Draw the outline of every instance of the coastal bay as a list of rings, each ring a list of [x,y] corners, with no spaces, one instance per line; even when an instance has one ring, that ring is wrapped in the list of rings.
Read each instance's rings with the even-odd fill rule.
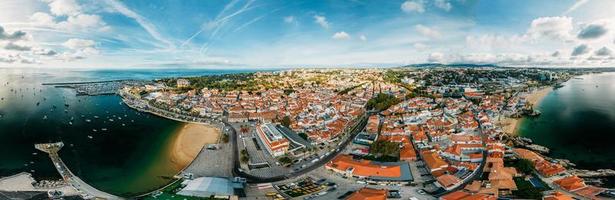
[[[501,127],[504,132],[510,135],[514,136],[518,135],[518,131],[520,126],[523,122],[524,118],[501,117],[497,122]],[[549,93],[553,91],[553,87],[542,87],[544,88],[539,88],[530,92],[524,96],[527,102],[531,104],[536,108]]]
[[[612,87],[615,83],[615,73],[601,73],[584,75],[570,80],[561,88],[554,90],[546,95],[540,104],[536,104],[536,108],[542,112],[541,116],[533,118],[526,118],[519,125],[518,132],[519,136],[530,138],[537,144],[547,147],[551,150],[549,156],[555,158],[566,159],[576,164],[578,169],[614,169],[615,151],[612,147],[612,141],[615,141],[615,92]]]
[[[0,156],[4,160],[0,164],[0,177],[10,176],[23,172],[31,173],[35,180],[56,180],[60,178],[51,161],[47,155],[34,149],[34,144],[39,143],[63,141],[66,145],[59,153],[69,169],[89,184],[103,191],[126,197],[135,196],[155,190],[166,185],[172,181],[172,177],[187,165],[198,151],[186,149],[186,157],[177,166],[173,164],[173,154],[175,147],[176,139],[194,134],[182,134],[180,130],[184,127],[184,123],[133,110],[124,104],[119,96],[114,95],[92,96],[78,96],[74,90],[42,85],[44,83],[114,80],[135,78],[148,80],[160,77],[234,73],[234,70],[189,70],[181,71],[165,70],[116,71],[110,70],[91,71],[75,70],[50,70],[0,69],[0,98]],[[203,141],[195,140],[197,145],[208,143],[215,139],[207,139]],[[210,134],[216,135],[215,131],[205,130]],[[188,142],[182,146],[192,147]],[[189,142],[195,139],[184,139]]]

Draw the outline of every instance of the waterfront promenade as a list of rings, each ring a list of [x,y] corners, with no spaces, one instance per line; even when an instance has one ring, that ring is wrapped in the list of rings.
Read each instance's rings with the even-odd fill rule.
[[[56,169],[60,174],[66,183],[70,185],[76,189],[81,195],[85,199],[123,199],[123,198],[110,194],[106,193],[95,188],[89,185],[79,178],[72,173],[61,159],[58,152],[64,145],[61,141],[56,143],[51,143],[35,144],[35,148],[46,153],[48,153]]]

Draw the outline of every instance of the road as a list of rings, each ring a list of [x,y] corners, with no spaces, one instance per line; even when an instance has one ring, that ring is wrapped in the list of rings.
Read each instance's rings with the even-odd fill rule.
[[[320,167],[328,162],[340,153],[352,140],[367,124],[367,114],[361,117],[359,122],[350,130],[350,136],[346,138],[342,144],[332,153],[324,157],[312,165],[297,171],[292,172],[286,175],[264,178],[251,175],[247,173],[240,169],[239,153],[237,141],[237,132],[235,128],[229,123],[226,120],[222,122],[227,126],[225,127],[230,127],[230,138],[232,142],[233,154],[233,172],[234,176],[238,176],[246,178],[247,182],[252,183],[267,183],[280,181],[300,176],[305,174]]]

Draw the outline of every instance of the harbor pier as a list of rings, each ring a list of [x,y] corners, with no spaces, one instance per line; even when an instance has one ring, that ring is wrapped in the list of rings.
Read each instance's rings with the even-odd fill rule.
[[[67,184],[73,187],[79,192],[84,199],[123,199],[123,198],[101,191],[89,185],[79,178],[72,173],[61,159],[58,153],[65,144],[62,142],[58,142],[54,143],[35,144],[35,148],[48,154],[53,162],[54,166],[59,173]]]

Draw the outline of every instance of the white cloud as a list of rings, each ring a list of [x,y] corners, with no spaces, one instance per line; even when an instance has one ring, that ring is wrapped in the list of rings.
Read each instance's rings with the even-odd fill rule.
[[[83,13],[81,7],[75,0],[44,0],[49,6],[51,14],[43,12],[36,12],[30,16],[30,21],[40,26],[44,26],[61,30],[72,31],[106,31],[110,29],[99,15]]]
[[[367,37],[364,35],[360,35],[360,37],[359,37],[361,41],[367,41]]]
[[[412,12],[422,13],[425,11],[424,6],[424,2],[421,0],[408,0],[401,4],[401,10],[407,13],[414,13]]]
[[[55,24],[54,17],[48,14],[49,13],[39,12],[35,12],[29,19],[35,23],[43,25]]]
[[[63,43],[63,47],[64,46],[70,49],[81,49],[90,47],[94,47],[95,43],[96,45],[95,41],[91,40],[80,39],[76,38],[72,38]]]
[[[435,0],[434,4],[435,6],[448,12],[449,11],[452,9],[452,6],[450,2],[447,1],[449,0]]]
[[[329,27],[329,23],[326,18],[325,16],[318,15],[314,15],[314,17],[315,23],[316,23],[322,27],[323,28],[328,29]]]
[[[425,44],[418,42],[416,43],[415,44],[414,42],[413,47],[416,49],[421,51],[426,49],[430,47],[429,46]]]
[[[59,28],[67,30],[82,30],[90,28],[101,28],[98,30],[107,30],[108,28],[106,25],[106,23],[102,21],[101,17],[97,15],[82,14],[78,14],[73,16],[69,16],[66,21],[59,22],[57,25]]]
[[[57,16],[71,16],[79,14],[81,12],[81,8],[79,4],[74,0],[43,0],[47,2],[51,13]]]
[[[295,21],[295,17],[293,16],[287,16],[283,18],[284,22],[287,23],[294,23]]]
[[[92,40],[80,39],[76,38],[72,38],[63,43],[63,47],[64,46],[71,50],[71,51],[64,52],[59,56],[61,60],[67,61],[71,61],[83,59],[87,58],[88,56],[95,55],[99,53],[98,49],[95,48],[96,42]]]
[[[569,40],[573,38],[571,34],[573,28],[572,17],[539,17],[541,18],[534,19],[531,23],[531,25],[527,32],[527,36],[528,36],[534,39],[545,38],[564,40]]]
[[[433,52],[428,55],[428,57],[427,61],[430,62],[437,62],[439,63],[444,61],[444,54],[443,54],[439,52]]]
[[[336,32],[332,37],[333,39],[340,40],[345,40],[350,39],[350,35],[347,33],[343,31],[341,32]]]
[[[438,31],[428,27],[421,24],[419,24],[415,26],[415,30],[421,34],[422,35],[431,38],[438,38],[442,35]]]

